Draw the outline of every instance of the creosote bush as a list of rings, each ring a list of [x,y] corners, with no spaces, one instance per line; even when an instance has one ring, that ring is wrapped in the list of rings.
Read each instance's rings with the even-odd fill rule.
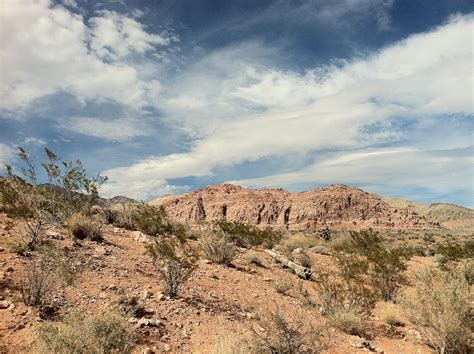
[[[263,246],[267,248],[271,248],[281,240],[282,234],[280,231],[269,228],[263,229],[237,222],[232,222],[221,220],[214,223],[214,228],[223,232],[226,239],[234,243],[240,247],[250,248],[254,246]]]
[[[213,263],[223,264],[223,265],[229,266],[236,255],[236,249],[234,244],[225,239],[224,235],[221,233],[213,233],[204,236],[200,238],[200,244],[206,258]]]
[[[26,277],[23,282],[22,287],[22,294],[24,305],[40,308],[49,303],[55,286],[55,281],[53,273],[52,265],[44,259],[38,259],[32,258],[29,264]]]
[[[159,275],[164,282],[164,294],[172,298],[177,296],[184,283],[187,281],[196,268],[196,264],[198,259],[198,253],[195,249],[185,242],[174,236],[164,237],[162,236],[155,239],[153,243],[146,246],[147,251],[152,258],[156,266]]]
[[[409,289],[401,296],[400,301],[411,322],[415,324],[431,346],[439,353],[445,354],[456,353],[470,353],[469,344],[474,327],[474,318],[472,308],[474,298],[468,283],[459,269],[447,272],[432,268],[427,268],[416,274],[415,289]]]
[[[53,152],[46,148],[45,152],[47,160],[42,166],[47,177],[47,183],[41,184],[38,178],[37,171],[26,150],[19,148],[19,157],[25,167],[21,169],[22,176],[15,174],[11,166],[6,165],[7,177],[0,181],[0,203],[4,212],[10,216],[22,219],[22,227],[17,231],[28,250],[33,250],[39,242],[47,225],[62,225],[69,216],[77,212],[89,213],[98,198],[98,188],[106,181],[106,177],[98,176],[91,178],[86,177],[86,171],[79,159],[73,162],[64,162]]]
[[[58,325],[47,323],[40,326],[38,331],[38,335],[41,351],[47,353],[68,354],[66,353],[94,354],[131,353],[133,346],[133,334],[125,322],[121,317],[112,314],[83,318],[76,314],[72,314],[64,318],[63,322]]]
[[[261,329],[253,331],[259,351],[256,352],[280,353],[291,354],[310,352],[311,353],[319,353],[328,347],[327,337],[323,336],[325,328],[313,326],[305,311],[293,309],[285,313],[281,309],[277,308],[276,310],[265,316],[259,316],[258,323]]]
[[[349,279],[356,279],[365,274],[372,285],[378,289],[381,295],[384,300],[391,300],[394,296],[400,285],[404,281],[403,272],[406,268],[406,260],[411,255],[403,249],[388,249],[383,245],[381,236],[376,232],[370,229],[358,232],[350,231],[351,238],[337,247],[337,259],[343,276]]]

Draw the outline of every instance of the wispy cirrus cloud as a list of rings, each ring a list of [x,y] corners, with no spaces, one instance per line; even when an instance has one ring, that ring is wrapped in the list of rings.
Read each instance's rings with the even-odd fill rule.
[[[306,153],[325,149],[342,150],[364,149],[374,144],[400,141],[404,135],[403,125],[393,124],[404,117],[421,121],[452,114],[472,115],[472,82],[469,73],[472,57],[471,47],[465,45],[472,39],[473,16],[458,16],[452,18],[445,24],[427,32],[414,35],[361,59],[346,62],[341,65],[317,67],[303,74],[278,70],[241,61],[241,71],[225,72],[216,93],[207,100],[205,84],[198,90],[187,91],[185,96],[168,97],[168,102],[189,103],[194,113],[180,123],[196,134],[197,139],[188,153],[151,157],[129,166],[106,171],[116,187],[140,176],[141,183],[145,187],[141,193],[150,196],[154,194],[144,181],[154,182],[157,175],[163,180],[182,177],[211,175],[213,168],[293,153]],[[208,63],[213,67],[226,59],[225,53],[217,57],[212,55]],[[214,107],[223,119],[216,120],[204,114]],[[184,108],[177,105],[174,116],[182,114]],[[377,124],[379,128],[375,133],[366,128]],[[216,87],[211,85],[210,92],[215,92]],[[173,112],[172,104],[167,109]],[[204,76],[200,82],[207,82]],[[233,69],[238,63],[229,66]]]

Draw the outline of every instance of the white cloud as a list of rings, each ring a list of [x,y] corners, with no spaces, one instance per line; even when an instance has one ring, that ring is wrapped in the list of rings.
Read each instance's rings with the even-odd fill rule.
[[[148,51],[154,50],[156,45],[167,45],[171,42],[169,38],[154,34],[147,33],[141,24],[134,19],[117,13],[112,11],[102,11],[99,17],[93,17],[90,21],[92,31],[91,34],[91,47],[99,57],[104,58],[115,59],[114,60],[128,56],[134,52],[142,54]]]
[[[369,190],[378,191],[393,189],[404,190],[402,189],[422,187],[436,194],[452,193],[461,190],[472,194],[474,183],[474,146],[461,149],[439,150],[421,150],[414,148],[399,148],[371,149],[354,152],[337,153],[316,162],[298,171],[259,178],[234,181],[229,182],[251,187],[300,185],[307,183],[321,183],[325,184],[334,183],[346,183],[366,186]]]
[[[9,163],[14,159],[15,155],[15,151],[8,145],[1,143],[0,144],[0,170],[2,173],[5,169],[5,164]]]
[[[1,64],[0,109],[18,112],[36,99],[59,92],[68,92],[84,103],[87,100],[112,100],[137,109],[155,102],[161,87],[159,81],[143,78],[139,68],[129,61],[119,61],[109,62],[102,59],[107,46],[110,55],[119,58],[132,52],[142,53],[152,50],[156,44],[165,45],[168,39],[147,32],[134,19],[111,12],[105,12],[91,19],[93,26],[89,27],[84,23],[84,18],[60,6],[54,6],[50,1],[16,0],[4,0],[1,5],[0,20],[1,31],[0,42]],[[104,27],[109,20],[115,25],[108,34]],[[89,45],[96,49],[90,51]]]
[[[148,126],[145,122],[139,120],[128,118],[118,118],[107,120],[95,117],[72,117],[64,120],[61,124],[61,128],[81,134],[95,137],[111,141],[123,141],[142,136],[147,136],[153,134],[153,129]]]
[[[343,65],[318,68],[304,74],[267,69],[250,61],[237,61],[236,48],[231,48],[230,54],[223,51],[211,55],[183,74],[175,96],[166,96],[165,107],[168,115],[178,119],[186,131],[194,133],[196,140],[190,152],[149,158],[129,166],[106,171],[116,187],[126,191],[130,180],[141,180],[142,192],[154,193],[147,183],[151,185],[157,175],[162,180],[181,177],[210,175],[214,167],[233,164],[292,153],[303,153],[325,149],[361,149],[376,143],[395,141],[403,137],[403,128],[397,128],[391,122],[401,116],[407,116],[421,121],[448,114],[472,115],[472,76],[467,74],[471,72],[472,50],[471,44],[473,16],[458,16],[432,31],[415,35],[381,50],[366,58],[348,62]],[[373,133],[369,127],[377,123],[379,129]],[[188,79],[196,85],[186,84]]]
[[[25,137],[23,141],[24,144],[31,145],[36,145],[41,146],[46,145],[46,141],[45,141],[42,139],[34,137]]]

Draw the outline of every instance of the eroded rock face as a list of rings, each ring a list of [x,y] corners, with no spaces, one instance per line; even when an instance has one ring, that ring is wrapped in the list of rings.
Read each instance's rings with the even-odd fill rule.
[[[343,185],[335,185],[303,192],[291,192],[281,189],[266,189],[254,190],[228,184],[209,187],[178,196],[169,196],[150,202],[151,205],[162,205],[171,217],[190,224],[197,224],[204,221],[211,221],[223,219],[230,221],[242,222],[263,227],[267,226],[290,229],[317,229],[327,226],[339,228],[367,228],[414,229],[431,228],[435,226],[415,212],[407,209],[396,209],[385,202],[378,196],[359,189]]]

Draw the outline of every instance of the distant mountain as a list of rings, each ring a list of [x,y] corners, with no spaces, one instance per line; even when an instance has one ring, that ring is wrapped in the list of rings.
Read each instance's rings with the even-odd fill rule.
[[[125,196],[114,196],[114,197],[107,199],[110,204],[131,204],[140,203],[136,200]]]
[[[436,222],[448,228],[470,228],[474,227],[474,210],[454,204],[446,203],[433,203],[428,205],[405,200],[388,198],[383,198],[386,202],[395,207],[402,208],[406,208],[414,211],[434,222]]]
[[[438,226],[412,208],[393,206],[378,196],[359,189],[344,185],[335,185],[303,192],[289,192],[283,189],[263,189],[255,190],[229,184],[210,186],[209,187],[196,191],[177,196],[167,196],[151,201],[150,205],[162,205],[171,217],[191,224],[222,219],[247,223],[264,227],[268,226],[280,228],[295,229],[317,229],[327,226],[335,228],[366,228],[370,227],[392,229],[426,229]]]

